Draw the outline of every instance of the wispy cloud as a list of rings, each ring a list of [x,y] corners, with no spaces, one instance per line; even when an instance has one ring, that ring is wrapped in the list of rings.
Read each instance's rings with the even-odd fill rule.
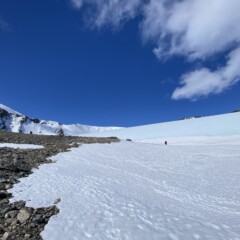
[[[10,29],[10,27],[8,23],[0,17],[0,30],[5,31],[9,31]]]
[[[89,5],[88,6],[92,13],[88,15],[88,21],[92,24],[99,28],[104,26],[106,25],[110,25],[114,27],[118,27],[124,22],[136,16],[139,12],[139,7],[142,6],[142,0],[71,0],[73,6],[79,9],[81,8],[83,4]]]
[[[239,26],[240,18],[240,0],[180,0],[98,0],[71,0],[73,4],[76,8],[81,8],[82,4],[88,5],[93,10],[91,15],[88,20],[97,27],[102,27],[107,25],[111,25],[117,27],[128,20],[133,18],[138,15],[142,16],[142,20],[140,24],[140,29],[143,41],[147,42],[149,41],[154,42],[156,46],[153,51],[157,58],[165,60],[174,56],[183,56],[189,61],[200,61],[201,63],[217,54],[232,51],[225,63],[227,64],[220,69],[214,70],[205,68],[197,69],[194,71],[183,75],[180,80],[180,87],[175,90],[172,96],[173,99],[195,99],[222,92],[235,84],[237,79],[239,79],[240,73],[236,68],[234,72],[237,76],[228,74],[237,64],[237,60],[240,54],[240,30]]]
[[[83,3],[82,0],[71,0],[71,2],[73,6],[74,7],[78,9],[80,9],[81,8]]]

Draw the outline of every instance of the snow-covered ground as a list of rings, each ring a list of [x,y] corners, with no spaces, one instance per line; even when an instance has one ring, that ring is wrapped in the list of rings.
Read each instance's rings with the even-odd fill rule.
[[[132,240],[137,239],[174,239],[240,239],[240,141],[228,138],[229,142],[225,144],[225,139],[211,140],[213,144],[177,145],[171,145],[166,146],[158,144],[124,142],[112,144],[104,144],[84,145],[69,152],[59,154],[53,158],[57,163],[43,165],[27,178],[23,179],[10,190],[15,197],[11,201],[26,200],[28,206],[39,207],[52,205],[57,198],[62,198],[58,206],[61,212],[56,216],[52,217],[42,233],[43,239],[47,240],[112,239]]]
[[[44,147],[40,145],[26,144],[22,144],[6,143],[0,143],[0,148],[1,148],[5,147],[19,149],[17,148],[22,149],[39,149],[44,148]]]
[[[148,125],[125,128],[118,130],[99,133],[93,133],[87,134],[88,136],[107,137],[111,136],[115,136],[121,139],[125,139],[129,138],[135,140],[140,140],[165,138],[188,137],[214,136],[225,136],[240,135],[240,112],[236,113],[232,113],[226,114],[200,118],[167,122]]]
[[[189,145],[187,146],[194,145],[239,145],[240,143],[240,135],[235,135],[231,136],[223,136],[225,137],[217,136],[213,136],[209,137],[205,136],[201,136],[183,137],[169,137],[161,138],[145,139],[137,140],[137,142],[145,143],[160,144],[164,144],[166,140],[169,146],[170,145]]]

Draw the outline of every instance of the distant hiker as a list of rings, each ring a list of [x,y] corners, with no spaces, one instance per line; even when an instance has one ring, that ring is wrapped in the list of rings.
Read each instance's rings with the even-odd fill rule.
[[[164,145],[168,145],[168,142],[167,141],[163,142],[166,144]]]
[[[33,134],[32,130],[31,132],[30,130],[30,134]]]

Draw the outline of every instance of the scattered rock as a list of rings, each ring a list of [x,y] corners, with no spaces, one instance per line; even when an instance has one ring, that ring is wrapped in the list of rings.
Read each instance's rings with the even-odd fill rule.
[[[7,190],[13,187],[12,186],[11,184],[6,184],[5,186],[5,190]]]
[[[3,184],[8,183],[8,180],[4,179],[0,179],[0,184]]]
[[[4,199],[0,201],[0,206],[3,206],[9,202],[8,199]]]
[[[57,198],[54,203],[56,205],[61,202],[61,198]]]
[[[43,217],[39,214],[38,214],[34,216],[32,220],[34,222],[38,224],[46,223],[45,222],[45,221]]]
[[[11,218],[7,218],[5,221],[6,226],[11,225],[13,224],[11,223],[13,223],[15,219]]]
[[[25,239],[28,239],[32,236],[29,234],[25,234],[24,238],[25,236]]]
[[[30,217],[31,216],[29,212],[25,209],[21,209],[17,216],[17,220],[21,223],[23,223],[27,221]]]
[[[36,224],[32,222],[32,223],[29,224],[29,228],[36,228],[37,225]]]
[[[23,201],[17,201],[19,202],[15,202],[15,205],[19,208],[21,209],[22,208],[25,206],[25,202]]]
[[[5,232],[2,237],[2,240],[7,240],[9,236],[9,233],[7,232]]]
[[[1,215],[5,215],[9,210],[9,208],[7,207],[2,209],[1,208],[0,213]]]
[[[240,109],[237,109],[233,111],[233,113],[237,113],[240,112]]]
[[[15,218],[18,214],[18,210],[13,210],[11,211],[10,211],[5,214],[5,218]]]
[[[0,198],[1,200],[7,198],[8,197],[8,193],[5,191],[0,191]]]

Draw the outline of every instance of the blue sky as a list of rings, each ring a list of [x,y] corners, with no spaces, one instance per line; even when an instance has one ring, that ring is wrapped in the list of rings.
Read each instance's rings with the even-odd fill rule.
[[[132,126],[174,120],[187,116],[200,115],[212,115],[230,112],[240,107],[240,87],[239,83],[240,69],[240,32],[237,22],[240,17],[239,11],[235,11],[239,4],[238,0],[230,0],[225,7],[223,0],[218,0],[218,9],[215,4],[209,5],[207,0],[159,1],[119,0],[112,4],[107,0],[60,0],[25,0],[24,2],[16,0],[2,0],[0,4],[0,83],[1,89],[0,102],[27,115],[44,119],[57,120],[64,123],[82,123],[92,125]],[[197,10],[197,14],[182,17],[186,9]],[[227,7],[229,13],[222,22],[217,19]],[[205,23],[205,18],[209,23]]]

